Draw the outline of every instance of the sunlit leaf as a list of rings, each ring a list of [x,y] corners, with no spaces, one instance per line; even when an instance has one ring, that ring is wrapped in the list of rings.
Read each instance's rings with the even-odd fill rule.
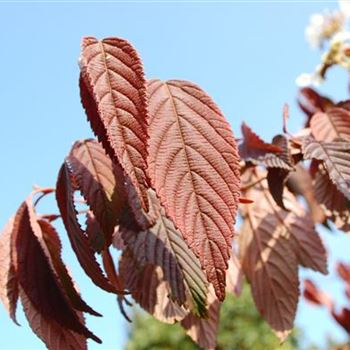
[[[122,236],[127,247],[132,251],[135,258],[141,264],[150,264],[160,266],[164,274],[164,279],[169,283],[171,290],[171,297],[181,305],[189,303],[193,312],[202,316],[206,314],[206,304],[207,284],[205,275],[202,270],[198,259],[190,249],[184,240],[180,231],[176,229],[173,223],[166,215],[154,191],[149,189],[149,196],[150,210],[157,220],[152,228],[139,232],[134,232],[131,230],[123,230]]]
[[[286,211],[276,206],[264,182],[260,182],[254,187],[249,189],[246,194],[255,199],[254,204],[243,208],[242,213],[244,220],[240,233],[240,239],[239,244],[242,268],[252,287],[252,291],[255,302],[259,311],[282,341],[292,329],[299,295],[298,265],[302,265],[327,274],[326,253],[321,241],[316,232],[311,218],[290,193],[284,192],[284,202],[288,210]],[[247,181],[253,181],[265,174],[253,171],[247,175]]]
[[[305,159],[314,159],[323,161],[330,178],[340,191],[344,194],[346,198],[350,199],[350,142],[339,140],[332,142],[325,142],[317,141],[311,137],[304,139],[303,146],[303,151]]]
[[[341,138],[345,140],[350,140],[350,112],[344,109],[340,108],[331,108],[324,112],[319,112],[312,116],[310,123],[311,131],[314,137],[318,141],[331,142],[337,139]]]
[[[148,132],[147,127],[147,110],[146,85],[141,61],[133,47],[125,40],[117,38],[107,38],[100,41],[92,37],[85,37],[82,42],[82,50],[80,60],[82,94],[82,100],[94,131],[104,145],[108,142],[107,151],[113,151],[112,156],[116,156],[127,176],[137,193],[144,209],[148,210],[147,196],[146,191],[148,187],[148,178],[146,173],[147,147]]]
[[[179,229],[191,248],[198,257],[207,275],[209,282],[213,283],[216,294],[221,301],[225,295],[225,275],[230,254],[235,219],[239,197],[239,167],[236,143],[231,130],[223,115],[211,99],[198,87],[190,82],[174,80],[165,82],[154,80],[148,84],[150,121],[149,162],[149,171],[152,182],[168,215]]]
[[[117,292],[108,279],[104,275],[95,257],[92,249],[89,245],[88,239],[84,232],[81,228],[77,218],[77,213],[74,204],[74,197],[73,199],[74,190],[72,186],[72,175],[67,165],[64,163],[61,168],[58,177],[56,189],[56,198],[59,209],[73,249],[81,265],[85,272],[97,286],[109,292]]]
[[[77,141],[73,146],[66,161],[69,166],[81,192],[92,211],[102,230],[107,247],[111,242],[114,229],[123,213],[126,206],[127,199],[124,186],[122,169],[111,161],[100,144],[94,140],[85,140],[81,141]]]
[[[119,272],[126,289],[128,289],[133,297],[139,304],[139,305],[159,320],[166,323],[173,323],[181,320],[187,315],[188,311],[183,307],[179,306],[176,302],[171,299],[171,290],[168,282],[164,280],[164,276],[161,268],[154,265],[148,264],[141,266],[132,255],[129,251],[125,251],[122,256],[119,265]]]

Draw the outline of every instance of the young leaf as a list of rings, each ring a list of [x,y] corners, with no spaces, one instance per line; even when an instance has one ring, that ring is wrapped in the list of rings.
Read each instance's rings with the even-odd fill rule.
[[[316,232],[312,220],[292,195],[285,191],[284,201],[289,212],[277,207],[273,201],[265,184],[261,182],[245,193],[256,200],[253,204],[242,209],[244,222],[241,228],[239,247],[243,271],[252,286],[252,291],[255,302],[259,311],[282,341],[288,334],[292,328],[298,300],[298,264],[299,264],[327,274],[326,253],[321,241]],[[265,174],[251,173],[249,181],[255,181]]]
[[[305,159],[314,159],[323,161],[330,178],[340,191],[350,200],[350,142],[339,140],[327,143],[318,141],[310,137],[304,139],[302,147]]]
[[[20,288],[20,296],[23,306],[24,313],[33,331],[46,345],[49,350],[87,350],[86,338],[72,331],[61,327],[58,323],[53,320],[45,318],[42,314],[37,311],[24,291]]]
[[[43,318],[54,321],[63,328],[73,331],[101,343],[101,340],[88,330],[81,321],[78,315],[67,300],[65,295],[51,267],[45,251],[41,246],[37,237],[42,234],[39,232],[34,232],[39,229],[39,225],[34,225],[34,221],[28,206],[28,202],[23,202],[16,214],[15,219],[16,224],[12,235],[13,251],[12,255],[19,284],[32,305]]]
[[[198,257],[207,275],[209,282],[213,283],[218,299],[223,300],[225,295],[225,273],[230,253],[240,188],[239,161],[235,139],[229,126],[219,109],[206,93],[190,82],[175,80],[164,82],[155,79],[148,84],[150,118],[149,163],[149,171],[152,182],[168,215],[180,230],[190,247]]]
[[[56,188],[56,198],[59,209],[73,249],[81,265],[85,272],[96,285],[109,292],[118,293],[109,281],[104,275],[98,263],[95,258],[93,251],[89,245],[88,240],[84,232],[81,228],[77,218],[77,213],[74,204],[74,190],[72,186],[72,175],[66,163],[64,163],[59,172]]]
[[[201,316],[206,315],[206,306],[207,284],[205,275],[202,270],[198,259],[185,242],[181,233],[174,225],[172,221],[166,217],[165,212],[158,199],[154,190],[148,190],[149,195],[150,211],[157,220],[152,228],[147,230],[136,232],[129,230],[122,230],[122,236],[125,243],[132,252],[139,264],[150,264],[160,266],[164,274],[164,279],[169,283],[171,290],[171,296],[174,301],[178,302],[180,306],[187,303],[187,299],[192,308],[192,312]]]
[[[160,267],[149,264],[141,266],[136,260],[130,252],[126,250],[123,254],[119,263],[119,270],[121,279],[123,282],[126,289],[128,289],[135,300],[143,308],[161,322],[169,323],[173,323],[181,320],[188,314],[188,310],[180,306],[169,297],[171,293],[170,287],[168,282],[164,280],[162,271]]]
[[[211,285],[209,289],[208,300],[209,307],[208,310],[208,318],[203,319],[190,314],[184,318],[181,322],[182,327],[186,330],[187,335],[189,335],[201,348],[210,350],[214,350],[216,346],[218,329],[219,327],[219,322],[220,306],[221,304],[215,295],[215,291],[213,289]]]
[[[311,119],[310,123],[311,131],[314,137],[318,141],[331,142],[335,140],[341,138],[350,141],[350,112],[342,108],[331,108],[324,112],[319,112],[314,115]]]
[[[317,112],[321,111],[325,112],[329,108],[333,107],[334,105],[333,101],[326,97],[319,94],[311,88],[306,87],[299,90],[298,103],[303,112],[307,115],[308,119],[305,126],[307,127],[309,126],[310,118]]]
[[[283,149],[279,145],[271,144],[265,142],[255,133],[252,130],[247,124],[243,123],[241,127],[243,138],[243,142],[239,146],[239,153],[241,158],[254,164],[263,164],[267,166],[273,166],[283,168],[284,166],[284,162],[280,161],[276,155],[282,153]]]
[[[350,265],[346,265],[346,264],[339,262],[341,263],[337,263],[336,268],[337,271],[339,276],[343,279],[343,281],[349,285],[350,283]]]
[[[123,180],[123,170],[115,163],[114,165],[100,144],[94,140],[84,140],[82,141],[77,141],[73,146],[66,160],[71,170],[81,192],[87,202],[100,226],[104,235],[104,239],[108,247],[111,243],[112,235],[126,205],[127,200]]]
[[[2,301],[12,320],[17,324],[16,315],[16,309],[18,297],[18,280],[16,272],[13,264],[11,250],[11,239],[14,223],[14,218],[12,217],[7,223],[4,228],[1,234],[0,239],[0,298]]]
[[[88,114],[89,119],[93,120],[91,124],[100,140],[105,144],[107,139],[109,144],[107,151],[111,149],[126,173],[138,195],[144,210],[148,211],[148,204],[146,191],[148,187],[147,166],[147,142],[148,136],[147,125],[148,121],[147,110],[146,85],[141,61],[133,47],[127,41],[117,38],[107,38],[100,41],[91,37],[85,37],[82,42],[82,50],[80,59],[81,75],[85,85],[85,91],[82,95],[82,101]],[[95,122],[97,109],[100,122]],[[83,98],[93,98],[94,103]]]
[[[318,288],[311,280],[306,279],[304,282],[304,297],[310,302],[317,305],[324,305],[330,310],[332,310],[334,306],[333,302],[329,295],[319,289]]]

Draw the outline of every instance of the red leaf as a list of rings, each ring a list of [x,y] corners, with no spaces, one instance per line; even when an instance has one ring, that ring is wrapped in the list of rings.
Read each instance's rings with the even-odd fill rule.
[[[184,318],[181,322],[182,327],[186,330],[186,332],[201,348],[209,350],[214,350],[216,346],[218,329],[219,327],[219,318],[220,306],[221,304],[215,295],[215,292],[211,286],[209,290],[208,299],[209,306],[208,313],[208,318],[205,319],[196,317],[192,314],[190,314]]]
[[[149,190],[150,213],[156,218],[155,224],[147,230],[137,232],[120,227],[123,239],[128,248],[141,266],[148,264],[160,266],[164,274],[164,278],[170,285],[172,299],[180,305],[186,304],[190,305],[191,311],[201,316],[206,316],[206,306],[207,284],[205,275],[201,269],[200,263],[198,259],[185,242],[181,233],[174,225],[174,223],[166,216],[165,212],[158,199],[154,190]]]
[[[239,150],[240,156],[244,159],[248,161],[257,162],[263,162],[268,155],[271,159],[275,159],[274,154],[279,154],[283,152],[283,150],[280,146],[272,144],[266,143],[256,134],[252,130],[247,124],[243,123],[241,127],[243,138],[243,142],[239,146]]]
[[[318,289],[316,285],[310,280],[308,280],[308,279],[304,281],[304,296],[308,301],[317,305],[324,305],[330,310],[334,309],[333,308],[333,303],[329,296],[325,293]]]
[[[337,264],[336,268],[339,275],[343,280],[345,282],[349,284],[350,286],[350,265],[347,265],[343,263],[337,263]]]
[[[16,315],[16,309],[18,297],[18,280],[15,269],[13,264],[11,250],[11,237],[13,229],[14,223],[14,218],[12,217],[8,222],[4,228],[1,234],[0,239],[0,297],[12,320],[17,324]]]
[[[46,345],[49,350],[87,350],[86,338],[70,330],[61,327],[58,323],[53,320],[45,318],[42,314],[39,313],[33,305],[28,297],[22,289],[20,295],[25,315],[33,331]],[[83,322],[82,315],[81,317],[80,317]]]
[[[302,147],[305,159],[314,159],[323,161],[324,164],[330,178],[340,191],[350,200],[350,142],[347,142],[340,140],[328,143],[314,140],[312,137],[304,138]]]
[[[79,311],[86,312],[96,316],[102,316],[95,311],[88,305],[87,305],[78,292],[75,287],[71,277],[65,265],[62,260],[61,255],[61,245],[58,234],[55,229],[50,223],[43,220],[39,220],[38,223],[40,226],[41,231],[41,235],[43,242],[39,242],[44,245],[43,249],[47,248],[46,249],[46,253],[50,263],[54,271],[59,279],[60,284],[64,291],[66,296],[74,308]]]
[[[78,187],[92,211],[104,234],[107,247],[111,244],[112,236],[114,229],[118,222],[125,208],[126,201],[126,197],[123,180],[123,171],[117,164],[113,164],[99,143],[94,140],[78,141],[74,144],[66,161],[78,185]]]
[[[323,111],[323,112],[335,105],[330,99],[319,94],[314,90],[307,87],[300,89],[298,98],[298,102],[299,106],[302,110],[308,117],[308,119],[305,126],[308,128],[310,119],[316,112]]]
[[[285,207],[283,201],[283,192],[287,178],[293,168],[293,162],[288,146],[288,141],[286,137],[282,135],[277,135],[272,139],[272,144],[279,146],[283,151],[276,156],[284,162],[283,167],[273,167],[269,166],[268,169],[267,180],[270,192],[277,205],[284,209]],[[287,169],[285,165],[290,166]]]
[[[349,200],[338,190],[336,186],[331,180],[323,167],[324,166],[320,166],[315,176],[314,183],[314,189],[315,197],[317,201],[322,207],[328,219],[329,219],[334,223],[337,228],[346,232],[350,231],[350,227]]]
[[[141,61],[133,47],[127,41],[117,38],[109,38],[99,41],[91,37],[85,37],[82,42],[82,51],[80,61],[82,76],[86,88],[82,94],[82,101],[95,132],[104,145],[108,142],[107,151],[111,149],[126,173],[137,193],[144,209],[148,210],[147,196],[146,191],[148,187],[148,178],[146,173],[147,165],[147,141],[148,137],[147,130],[147,108],[146,85]],[[92,97],[94,102],[85,100]]]
[[[88,211],[86,215],[86,236],[87,234],[89,244],[94,251],[94,252],[101,253],[105,245],[105,242],[103,233],[99,224],[91,211]]]
[[[118,290],[122,290],[122,284],[119,279],[119,277],[116,271],[114,262],[112,257],[108,248],[105,248],[102,252],[102,256],[103,264],[104,268],[109,279],[117,291]]]
[[[340,108],[330,108],[324,113],[320,112],[316,113],[311,119],[310,125],[311,129],[313,135],[317,141],[331,142],[339,138],[346,140],[350,140],[350,112],[344,109]]]
[[[304,168],[300,165],[296,165],[294,173],[293,171],[288,178],[287,182],[287,186],[290,191],[294,194],[303,196],[307,203],[313,219],[314,223],[322,223],[326,220],[325,215],[323,210],[317,201],[315,197],[315,193],[311,178],[309,172]]]
[[[60,170],[58,177],[56,189],[56,198],[59,209],[73,249],[81,265],[85,272],[96,285],[109,292],[116,293],[121,292],[115,290],[108,279],[104,275],[95,258],[94,253],[89,245],[88,240],[84,232],[81,228],[77,219],[77,215],[73,200],[72,175],[66,164],[63,164]]]
[[[13,257],[14,264],[17,274],[19,284],[35,309],[45,319],[54,321],[62,327],[78,333],[94,340],[100,344],[101,340],[88,330],[79,318],[77,314],[69,304],[51,267],[44,250],[41,246],[37,237],[40,236],[40,232],[34,232],[39,228],[33,225],[34,219],[28,206],[27,202],[24,202],[17,211],[15,219],[16,225],[12,236],[13,248],[14,252]]]
[[[244,198],[240,197],[239,202],[241,204],[249,204],[254,203],[254,201],[248,198]]]
[[[282,341],[292,329],[298,300],[298,265],[302,265],[327,274],[327,263],[326,252],[321,241],[316,232],[311,217],[288,191],[284,191],[284,202],[289,211],[279,208],[273,201],[266,185],[263,181],[258,182],[258,179],[264,178],[264,172],[253,171],[246,171],[243,181],[248,183],[252,182],[257,184],[244,194],[255,199],[254,204],[240,208],[244,221],[240,231],[239,249],[243,271],[252,287],[253,297],[259,311],[277,334]]]
[[[124,251],[119,264],[120,276],[125,286],[131,293],[136,302],[143,308],[157,319],[166,323],[173,323],[181,320],[187,315],[188,311],[181,307],[170,298],[171,291],[168,282],[164,280],[161,268],[150,264],[147,264],[141,267],[140,265],[129,251]]]
[[[332,315],[335,320],[339,323],[348,334],[350,334],[350,309],[346,308],[342,308],[341,312],[335,312],[333,309]]]
[[[174,80],[165,82],[154,80],[149,83],[150,138],[149,145],[149,171],[152,182],[168,215],[180,230],[190,247],[199,258],[203,268],[206,272],[209,282],[212,282],[219,299],[223,301],[225,293],[225,273],[229,257],[240,187],[239,161],[235,139],[227,122],[215,103],[198,87],[190,82]]]
[[[243,276],[241,265],[236,255],[232,254],[229,261],[229,265],[226,276],[226,292],[229,293],[233,293],[237,296],[239,296],[241,292],[242,288]]]

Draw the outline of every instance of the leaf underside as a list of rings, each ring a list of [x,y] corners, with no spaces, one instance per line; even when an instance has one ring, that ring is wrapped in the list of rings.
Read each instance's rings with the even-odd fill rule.
[[[319,112],[312,116],[310,123],[311,130],[313,135],[317,141],[331,142],[339,138],[350,141],[350,112],[342,108],[331,108],[324,112]]]
[[[350,200],[350,143],[342,140],[339,140],[331,142],[327,142],[317,141],[311,137],[309,137],[304,139],[302,147],[305,159],[313,159],[322,161],[327,171],[330,178],[337,187],[339,191],[343,193],[346,198]]]
[[[132,230],[125,229],[121,231],[124,242],[132,252],[135,258],[141,265],[148,264],[156,265],[161,267],[164,274],[164,279],[169,283],[171,290],[172,298],[181,305],[185,304],[190,306],[192,312],[201,316],[206,316],[206,306],[207,284],[205,275],[202,270],[198,259],[188,246],[179,230],[175,228],[173,223],[166,215],[154,191],[148,190],[149,196],[150,210],[153,216],[157,219],[153,227],[147,230],[136,232]]]
[[[133,256],[131,252],[126,250],[121,257],[119,264],[119,273],[126,289],[128,289],[133,297],[139,304],[143,308],[161,322],[169,323],[173,323],[181,320],[188,314],[188,310],[180,306],[170,298],[171,290],[168,282],[164,280],[162,271],[159,266],[148,264],[140,265]]]
[[[39,225],[35,222],[34,212],[26,201],[22,204],[16,213],[14,229],[12,237],[13,243],[13,254],[12,256],[20,288],[38,313],[45,319],[54,321],[63,328],[70,330],[95,340],[100,343],[100,339],[88,330],[77,313],[70,304],[53,271],[47,256],[47,252],[40,243],[41,234]]]
[[[78,141],[74,144],[70,153],[66,160],[78,184],[79,189],[86,200],[101,228],[107,246],[110,245],[115,227],[125,208],[126,198],[123,180],[123,172],[118,163],[114,165],[100,144],[94,140]]]
[[[83,38],[80,62],[81,74],[82,102],[91,121],[91,125],[102,144],[107,146],[105,151],[114,153],[110,156],[115,156],[125,172],[133,187],[138,195],[144,210],[148,211],[148,205],[146,192],[148,187],[147,166],[147,144],[148,134],[147,127],[148,121],[146,91],[146,84],[141,61],[133,47],[126,40],[115,38],[107,38],[100,41],[91,37]]]
[[[149,172],[152,183],[168,215],[179,229],[190,247],[199,258],[209,282],[213,283],[216,294],[221,301],[225,298],[225,273],[230,253],[240,187],[238,154],[235,140],[228,124],[214,102],[198,87],[190,82],[175,80],[164,82],[155,79],[148,84],[150,123],[149,130]]]
[[[292,329],[299,295],[298,265],[302,265],[327,274],[326,253],[322,243],[315,230],[312,219],[289,192],[285,191],[284,199],[288,212],[276,206],[265,184],[261,181],[255,188],[251,188],[246,194],[255,199],[254,204],[249,206],[242,211],[244,221],[240,231],[240,239],[239,244],[242,267],[252,287],[252,291],[255,302],[259,311],[279,337],[283,341]],[[263,177],[264,173],[250,173],[250,181]]]
[[[213,350],[215,349],[217,341],[217,337],[219,325],[220,307],[221,303],[217,298],[213,289],[211,285],[209,289],[208,300],[208,318],[203,319],[197,317],[192,314],[187,315],[181,322],[182,327],[186,330],[187,335],[189,335],[198,345],[204,349]]]
[[[74,203],[74,189],[72,183],[73,179],[72,174],[65,162],[61,168],[58,177],[56,188],[56,198],[58,206],[59,207],[63,222],[67,231],[70,242],[80,264],[85,272],[96,285],[109,292],[118,293],[103,273],[94,255],[92,248],[90,247],[88,239],[81,227],[77,218],[77,214]]]

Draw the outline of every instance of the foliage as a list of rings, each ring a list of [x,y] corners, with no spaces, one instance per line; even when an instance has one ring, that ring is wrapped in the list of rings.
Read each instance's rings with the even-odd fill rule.
[[[256,308],[282,342],[292,331],[299,295],[299,265],[327,274],[326,251],[314,225],[332,222],[342,231],[349,232],[350,166],[350,101],[334,101],[309,87],[299,90],[299,104],[306,117],[305,126],[293,136],[288,130],[288,106],[283,110],[283,134],[275,135],[270,143],[263,140],[246,124],[242,123],[242,139],[235,138],[227,121],[215,102],[197,85],[183,80],[146,80],[141,60],[131,44],[120,38],[97,39],[89,37],[83,39],[80,60],[80,88],[82,104],[97,139],[80,140],[75,143],[59,170],[55,188],[36,188],[20,206],[0,236],[0,296],[11,318],[16,322],[16,306],[19,299],[22,303],[30,326],[50,349],[86,349],[86,338],[102,341],[85,326],[84,313],[100,316],[81,296],[61,257],[61,246],[59,236],[54,227],[55,219],[62,219],[73,250],[83,270],[96,286],[115,295],[122,314],[127,318],[124,308],[129,293],[138,304],[159,320],[168,323],[180,322],[190,337],[202,348],[213,349],[216,345],[220,308],[225,298],[239,289],[243,273],[250,284]],[[50,193],[55,193],[59,213],[38,214],[37,203]],[[81,194],[87,209],[77,212],[77,193]],[[236,234],[234,228],[238,214],[243,221]],[[121,255],[117,264],[116,253]]]
[[[256,310],[248,285],[244,284],[241,294],[239,298],[229,295],[225,300],[221,308],[219,325],[217,349],[222,350],[230,350],[237,349],[246,350],[250,349],[263,350],[267,349],[284,350],[298,349],[299,330],[293,332],[283,346],[273,334]],[[198,346],[188,337],[179,325],[168,325],[160,322],[144,312],[135,311],[133,318],[133,322],[130,326],[129,337],[125,350],[142,350],[151,349],[155,350],[174,349],[180,348],[187,350],[198,349]]]

